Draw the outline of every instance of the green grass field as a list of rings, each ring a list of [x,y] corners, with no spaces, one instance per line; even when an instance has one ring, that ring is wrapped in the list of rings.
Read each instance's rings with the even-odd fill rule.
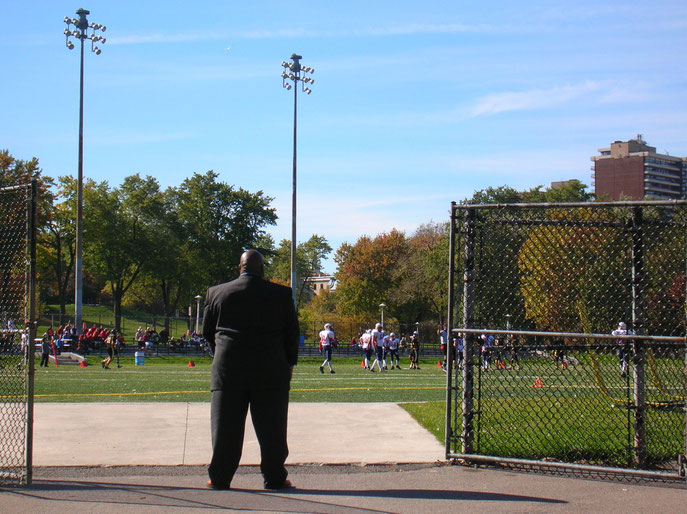
[[[523,458],[554,458],[566,461],[582,461],[624,466],[630,464],[632,439],[632,410],[625,407],[627,380],[620,377],[613,356],[600,355],[595,363],[581,357],[581,364],[564,370],[556,368],[551,361],[543,359],[524,360],[518,370],[500,369],[477,375],[476,380],[480,387],[475,400],[477,408],[475,442],[477,452],[489,455],[506,455]],[[122,368],[102,369],[97,356],[89,358],[90,366],[83,368],[71,366],[36,368],[35,383],[35,401],[41,402],[207,402],[210,398],[209,388],[211,359],[204,357],[147,357],[144,366],[135,366],[131,357],[121,359]],[[321,358],[301,358],[294,372],[291,390],[291,402],[391,402],[400,404],[443,444],[445,429],[445,402],[446,376],[436,365],[436,359],[420,360],[421,370],[407,370],[408,358],[403,359],[404,369],[389,371],[383,374],[370,372],[361,367],[359,358],[334,358],[335,374],[318,372]],[[682,453],[684,441],[684,413],[651,407],[646,414],[650,462],[660,463]],[[664,383],[648,380],[647,397],[652,403],[681,393],[675,389],[667,390]],[[461,390],[456,391],[456,425],[460,428]],[[660,363],[662,371],[677,366],[672,372],[679,372],[679,363]],[[192,358],[196,366],[187,367]]]
[[[135,366],[132,357],[123,358],[119,370],[113,362],[109,371],[101,368],[98,357],[89,357],[89,367],[62,366],[58,369],[52,364],[48,369],[36,367],[35,384],[35,397],[37,402],[144,401],[204,402],[210,399],[209,387],[211,358],[203,357],[186,357],[174,356],[147,358],[144,366]],[[352,358],[334,360],[336,374],[320,374],[319,369],[321,358],[302,358],[294,371],[291,392],[291,402],[418,402],[443,400],[445,396],[445,375],[436,366],[436,361],[428,363],[419,370],[394,370],[383,374],[366,371],[360,367],[360,360]],[[195,367],[188,367],[189,360],[194,360]]]

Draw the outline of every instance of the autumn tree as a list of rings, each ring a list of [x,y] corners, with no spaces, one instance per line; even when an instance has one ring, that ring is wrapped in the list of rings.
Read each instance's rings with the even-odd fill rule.
[[[541,224],[541,214],[546,218],[545,211],[514,206],[505,206],[498,208],[476,210],[475,268],[480,279],[475,282],[475,322],[480,325],[505,327],[509,318],[519,327],[526,328],[536,317],[526,316],[525,298],[518,292],[528,287],[520,283],[523,279],[522,268],[518,266],[520,250],[530,236],[529,226]],[[477,191],[467,203],[473,204],[517,204],[563,202],[583,202],[592,198],[585,192],[586,186],[578,181],[571,181],[558,188],[545,188],[538,186],[527,191],[519,192],[508,186],[504,186]],[[546,233],[547,227],[541,227],[542,238]],[[531,250],[538,251],[537,246],[533,244]],[[536,286],[532,285],[533,294]]]
[[[627,299],[630,292],[628,248],[624,231],[612,224],[607,212],[591,209],[578,210],[549,210],[546,216],[550,222],[532,228],[523,244],[518,257],[521,291],[526,311],[526,317],[534,322],[538,328],[554,331],[584,332],[583,323],[596,330],[605,331],[620,319],[627,319],[628,312],[622,312],[622,305],[628,305]]]
[[[396,306],[403,307],[395,313],[398,318],[408,320],[434,319],[443,324],[447,311],[448,276],[447,271],[449,252],[449,236],[447,224],[429,223],[419,227],[414,234],[407,239],[407,251],[401,255],[397,266],[392,273],[393,285],[390,290],[390,298]]]
[[[376,316],[379,310],[379,304],[383,301],[388,304],[390,313],[401,307],[392,296],[392,290],[395,286],[394,274],[399,262],[407,252],[408,244],[404,233],[393,229],[391,232],[378,235],[373,239],[367,236],[359,238],[355,245],[343,244],[339,249],[335,257],[338,266],[337,273],[337,292],[338,308],[342,314]]]

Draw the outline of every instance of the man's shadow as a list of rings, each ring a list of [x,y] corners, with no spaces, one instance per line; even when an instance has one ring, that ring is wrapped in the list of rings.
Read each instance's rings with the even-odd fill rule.
[[[417,500],[454,500],[489,501],[520,502],[548,503],[553,504],[564,504],[568,502],[557,499],[492,492],[437,489],[367,489],[363,490],[351,489],[299,489],[292,489],[295,493],[311,495],[347,496],[356,497]]]
[[[137,483],[117,483],[80,481],[35,480],[31,486],[3,488],[4,493],[15,494],[30,499],[54,502],[117,504],[123,507],[127,505],[144,505],[160,507],[221,508],[230,503],[235,506],[244,502],[250,502],[254,507],[261,496],[266,501],[279,500],[285,508],[290,503],[304,502],[309,504],[328,505],[325,498],[356,498],[396,500],[442,500],[550,504],[567,504],[562,500],[543,497],[480,491],[437,489],[348,489],[342,488],[332,489],[296,488],[272,491],[234,488],[228,491],[213,491],[207,488]],[[355,507],[357,510],[376,511],[376,509]]]

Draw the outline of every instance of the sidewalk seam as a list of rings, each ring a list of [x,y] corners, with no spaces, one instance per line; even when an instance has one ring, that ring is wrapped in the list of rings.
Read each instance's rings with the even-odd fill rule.
[[[183,446],[182,461],[182,465],[185,465],[186,447],[188,435],[189,419],[189,412],[190,406],[188,402],[186,404],[186,413],[185,426],[184,441]]]

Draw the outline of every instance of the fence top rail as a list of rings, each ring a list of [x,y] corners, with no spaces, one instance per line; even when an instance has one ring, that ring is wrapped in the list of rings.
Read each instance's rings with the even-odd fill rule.
[[[24,327],[26,328],[5,329],[0,329],[0,334],[15,334],[28,333],[28,327]]]
[[[9,191],[26,189],[30,187],[32,183],[25,183],[27,184],[22,184],[10,186],[0,187],[0,192],[5,192]]]
[[[530,336],[573,338],[588,339],[637,340],[641,340],[663,342],[687,342],[687,337],[683,336],[657,336],[633,334],[629,335],[591,334],[568,332],[559,332],[508,330],[484,328],[453,328],[450,332],[457,333],[480,334],[508,335],[513,336],[517,335]]]
[[[679,200],[638,200],[594,202],[544,203],[508,203],[486,204],[452,204],[453,210],[468,209],[486,209],[517,208],[523,209],[530,208],[578,208],[582,207],[589,208],[614,207],[653,206],[668,206],[687,205],[687,200]]]

